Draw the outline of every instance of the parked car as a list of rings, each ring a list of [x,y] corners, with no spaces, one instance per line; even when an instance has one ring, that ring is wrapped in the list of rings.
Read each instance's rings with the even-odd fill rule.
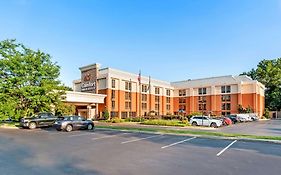
[[[43,112],[45,113],[39,113],[39,114],[32,117],[22,118],[20,121],[20,126],[24,128],[34,129],[38,127],[49,127],[53,126],[54,122],[59,118],[53,114],[48,112]]]
[[[94,122],[91,120],[87,120],[84,118],[80,116],[64,116],[63,119],[59,119],[56,121],[55,122],[53,126],[59,131],[63,130],[69,132],[73,130],[83,129],[92,130],[94,129]]]
[[[249,114],[237,114],[237,115],[239,122],[247,122],[252,121],[252,119]]]
[[[231,119],[227,117],[223,117],[223,125],[232,125],[233,123]]]
[[[239,122],[237,115],[235,115],[232,114],[227,116],[227,117],[232,120],[232,123],[235,124],[238,122]]]
[[[258,117],[257,114],[253,113],[249,113],[249,115],[252,121],[256,121],[260,119]]]
[[[190,124],[191,122],[192,126],[208,126],[216,128],[222,126],[223,122],[222,121],[218,119],[214,119],[207,116],[195,116],[190,119]]]

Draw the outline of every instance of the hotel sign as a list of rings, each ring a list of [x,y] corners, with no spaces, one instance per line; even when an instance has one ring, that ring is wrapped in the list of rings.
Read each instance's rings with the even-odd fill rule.
[[[97,81],[98,67],[95,65],[90,65],[92,66],[80,68],[81,72],[81,92],[97,93]]]

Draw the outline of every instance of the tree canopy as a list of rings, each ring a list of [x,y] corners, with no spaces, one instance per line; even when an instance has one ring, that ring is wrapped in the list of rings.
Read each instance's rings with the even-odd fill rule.
[[[242,74],[250,76],[252,79],[257,80],[262,83],[266,86],[265,96],[266,102],[266,107],[270,109],[271,110],[280,110],[281,108],[281,58],[276,58],[278,59],[266,60],[266,59],[259,62],[256,69],[252,69],[252,70],[248,72],[245,72]]]
[[[58,78],[60,74],[60,67],[51,61],[51,56],[39,50],[35,51],[13,40],[5,40],[0,42],[0,118],[11,117],[16,119],[20,117],[29,116],[37,112],[50,111],[55,108],[57,104],[61,104],[61,96],[66,88],[61,83]]]

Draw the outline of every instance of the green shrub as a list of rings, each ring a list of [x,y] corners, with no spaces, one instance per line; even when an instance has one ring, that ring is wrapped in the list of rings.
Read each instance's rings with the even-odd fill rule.
[[[110,120],[109,121],[109,122],[116,123],[121,123],[126,121],[124,119],[114,118]]]
[[[110,119],[109,118],[109,113],[107,109],[106,108],[103,112],[103,118],[106,120]]]
[[[139,117],[133,117],[131,118],[127,118],[126,117],[125,122],[141,122],[143,119]]]
[[[177,120],[146,120],[142,122],[141,123],[141,124],[150,125],[154,125],[169,126],[178,126],[182,127],[187,126],[189,125],[188,121],[184,121],[184,122]]]
[[[269,109],[267,108],[265,108],[264,115],[263,114],[264,118],[269,119],[270,117],[269,113]]]

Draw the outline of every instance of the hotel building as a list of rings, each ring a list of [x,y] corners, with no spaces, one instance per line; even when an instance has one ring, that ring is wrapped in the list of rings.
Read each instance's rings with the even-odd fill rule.
[[[234,114],[238,113],[238,105],[242,105],[245,108],[250,107],[258,116],[262,116],[265,104],[264,94],[265,86],[259,82],[245,75],[239,76],[224,76],[173,82],[169,82],[158,80],[148,77],[111,68],[100,68],[100,64],[93,64],[81,68],[81,79],[73,81],[73,93],[77,93],[85,98],[88,98],[88,103],[81,103],[84,101],[80,99],[80,103],[73,101],[77,108],[77,113],[91,118],[98,116],[102,116],[102,112],[107,110],[112,117],[126,118],[132,116],[161,115],[178,114],[180,113],[186,115],[196,112],[201,112],[214,115],[221,115]],[[94,98],[99,98],[99,101],[91,100]]]

